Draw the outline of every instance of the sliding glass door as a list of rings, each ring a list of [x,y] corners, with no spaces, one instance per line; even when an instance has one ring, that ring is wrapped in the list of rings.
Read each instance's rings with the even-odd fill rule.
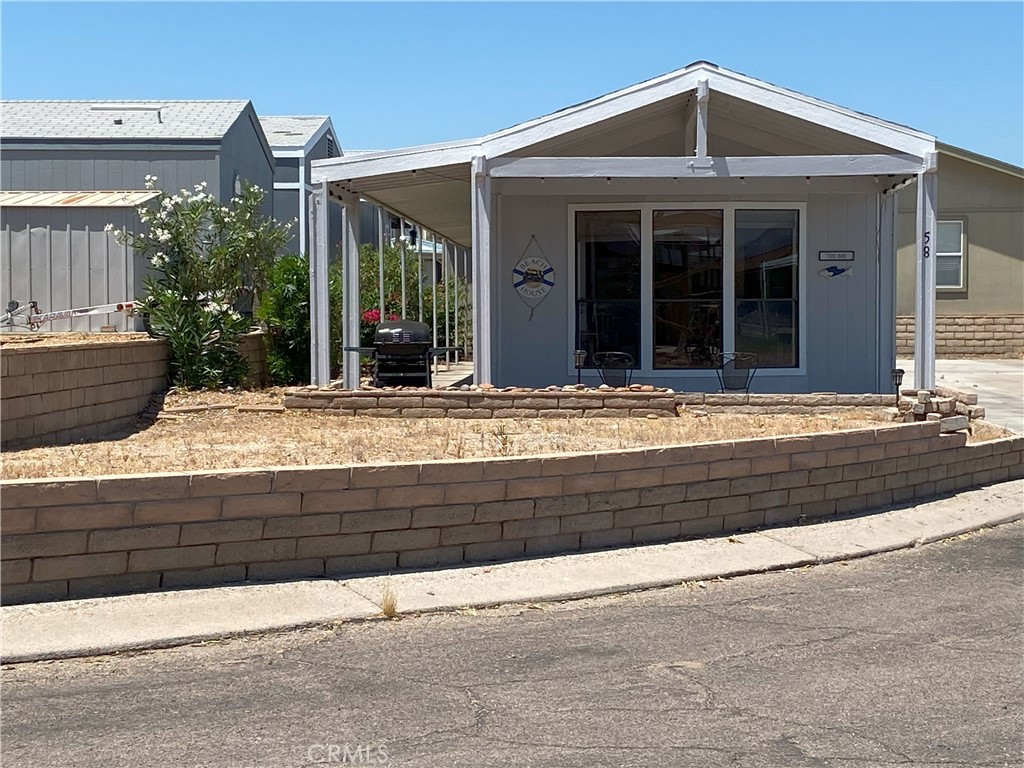
[[[754,210],[735,210],[735,351],[756,354],[760,368],[788,368],[798,366],[798,263],[799,213],[793,210]]]
[[[594,367],[593,354],[597,352],[627,352],[638,364],[640,360],[641,258],[640,212],[636,211],[581,211],[576,214],[576,271],[577,327],[576,349],[587,350],[586,367]]]
[[[800,367],[801,222],[802,206],[747,203],[696,206],[643,204],[598,210],[578,205],[573,213],[575,256],[575,349],[587,350],[586,367],[593,367],[594,352],[628,352],[639,368],[649,370],[711,370],[719,353],[742,352],[757,354],[759,368],[796,369]]]
[[[653,239],[653,272],[654,368],[707,368],[713,364],[714,356],[722,350],[723,340],[722,314],[723,302],[723,212],[719,210],[654,210],[652,219]]]

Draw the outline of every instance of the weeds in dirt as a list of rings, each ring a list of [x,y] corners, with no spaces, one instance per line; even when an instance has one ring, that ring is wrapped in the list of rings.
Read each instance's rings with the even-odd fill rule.
[[[379,606],[383,615],[388,618],[395,618],[398,613],[398,600],[396,592],[390,583],[386,583],[383,589]]]

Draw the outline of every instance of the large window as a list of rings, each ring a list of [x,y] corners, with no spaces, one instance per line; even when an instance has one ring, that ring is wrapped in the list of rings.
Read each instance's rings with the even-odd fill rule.
[[[594,367],[594,352],[628,352],[642,370],[710,370],[718,353],[745,352],[757,354],[759,368],[798,369],[801,364],[801,207],[796,206],[741,204],[701,206],[644,204],[612,210],[595,210],[580,205],[570,220],[575,229],[575,348],[587,351],[586,367]]]
[[[936,249],[936,284],[937,288],[960,289],[964,287],[963,273],[964,251],[964,225],[962,221],[939,221]]]
[[[723,212],[719,210],[654,210],[653,215],[653,272],[654,368],[708,368],[722,348],[723,268]]]
[[[798,212],[793,210],[736,210],[735,215],[735,351],[757,354],[759,368],[798,366],[797,339],[798,315]]]
[[[595,365],[592,357],[595,352],[617,351],[629,353],[639,364],[640,358],[641,252],[640,211],[581,211],[576,214],[576,286],[577,308],[577,348],[588,352],[587,367]]]

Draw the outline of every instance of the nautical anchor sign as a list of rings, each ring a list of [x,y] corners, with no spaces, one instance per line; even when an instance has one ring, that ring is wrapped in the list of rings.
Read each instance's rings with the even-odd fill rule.
[[[531,235],[531,239],[520,261],[512,270],[513,286],[521,300],[530,308],[530,319],[532,319],[533,311],[546,297],[554,285],[555,274],[554,269],[546,259],[535,237]]]

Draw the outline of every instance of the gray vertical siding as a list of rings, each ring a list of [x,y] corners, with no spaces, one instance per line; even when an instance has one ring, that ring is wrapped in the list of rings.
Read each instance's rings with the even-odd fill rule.
[[[340,150],[336,138],[329,129],[308,152],[305,159],[306,165],[306,176],[307,182],[311,177],[311,162],[314,160],[324,159],[328,157],[327,149],[328,137],[330,137],[334,145],[334,157],[339,156]]]
[[[807,203],[806,241],[800,251],[806,267],[806,375],[774,376],[765,371],[755,376],[753,390],[764,392],[827,391],[849,393],[888,391],[889,362],[894,334],[891,248],[883,250],[882,295],[876,295],[876,198],[875,194],[806,194],[801,202]],[[575,202],[601,202],[597,197],[497,195],[493,301],[495,309],[494,343],[496,385],[542,386],[568,383],[567,362],[570,352],[567,304],[572,298],[568,268],[573,249],[567,238],[568,205]],[[555,286],[533,314],[512,289],[511,272],[534,235],[556,273]],[[856,255],[852,275],[828,278],[817,273],[828,264],[818,262],[819,250],[854,250]],[[654,383],[680,390],[699,391],[718,390],[717,380],[680,373],[676,378],[658,378]],[[876,342],[877,313],[882,310],[881,346]],[[725,195],[721,199],[737,201],[747,198]],[[629,201],[609,198],[609,204]]]
[[[31,300],[36,301],[43,312],[84,307],[135,299],[141,295],[143,277],[149,271],[144,259],[103,229],[109,223],[120,229],[137,229],[141,225],[133,208],[5,208],[0,214],[0,275],[3,283],[0,296],[3,306],[13,299],[24,305]],[[141,330],[141,320],[113,314],[50,322],[42,330],[59,331],[98,331],[101,325],[114,324],[120,329]]]
[[[876,293],[876,216],[874,195],[811,195],[808,202],[807,294],[808,300],[808,383],[812,391],[869,392],[877,390],[876,315],[880,300]],[[855,256],[851,274],[831,278],[820,275],[819,271],[830,264],[818,261],[818,252],[823,250],[854,250]]]
[[[298,217],[299,213],[299,190],[288,189],[290,190],[273,190],[273,205],[274,217],[278,222],[287,223]],[[298,221],[292,226],[289,240],[284,249],[283,253],[297,253],[299,248],[299,232]]]
[[[5,143],[0,161],[0,184],[4,190],[37,191],[144,190],[145,175],[157,175],[159,188],[173,191],[185,187],[191,188],[202,181],[208,181],[208,191],[216,197],[221,193],[216,144],[211,144],[209,150],[178,150],[171,148],[105,150],[95,146],[72,150],[23,150]]]
[[[244,180],[263,189],[266,194],[263,209],[265,215],[273,216],[273,188],[275,163],[269,149],[260,139],[260,132],[255,112],[250,104],[242,113],[221,141],[220,168],[220,182],[223,201],[229,200],[233,194],[233,182],[236,173]]]
[[[569,353],[567,307],[573,296],[569,286],[568,264],[572,249],[567,240],[567,200],[563,198],[510,196],[499,196],[497,210],[499,262],[492,271],[496,323],[492,328],[495,384],[504,385],[544,386],[566,382],[566,360]],[[531,236],[535,236],[548,261],[555,269],[554,286],[541,304],[534,309],[531,320],[530,308],[520,300],[512,286],[512,272],[530,241]]]

